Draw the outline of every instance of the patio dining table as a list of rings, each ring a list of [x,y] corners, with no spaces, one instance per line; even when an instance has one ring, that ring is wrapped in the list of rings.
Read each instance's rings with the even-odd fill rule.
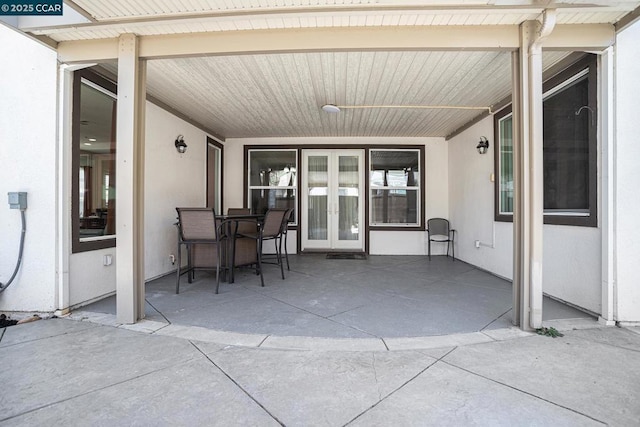
[[[229,284],[234,282],[234,268],[257,263],[257,241],[253,239],[242,238],[236,235],[242,226],[251,227],[255,221],[256,231],[264,219],[265,214],[234,214],[232,215],[216,215],[215,220],[225,224],[225,234],[230,237],[227,241],[227,245],[224,246],[224,253],[225,265],[230,266],[228,280]]]

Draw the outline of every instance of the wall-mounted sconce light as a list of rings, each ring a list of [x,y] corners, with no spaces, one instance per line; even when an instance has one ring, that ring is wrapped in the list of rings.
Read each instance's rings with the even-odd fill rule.
[[[479,154],[485,154],[488,150],[489,146],[489,142],[487,138],[485,136],[481,136],[477,146],[476,147],[478,151]]]
[[[187,149],[187,145],[184,141],[184,139],[183,135],[178,135],[175,141],[175,146],[177,151],[181,154],[185,153]]]

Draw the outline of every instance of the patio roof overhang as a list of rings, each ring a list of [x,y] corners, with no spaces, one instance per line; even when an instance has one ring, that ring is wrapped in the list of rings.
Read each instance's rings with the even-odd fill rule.
[[[161,86],[154,81],[160,73],[147,72],[148,65],[160,60],[179,77],[180,69],[193,79],[184,85],[174,82],[167,104],[190,115],[189,107],[179,103],[176,95],[202,88],[217,69],[205,62],[178,62],[188,58],[239,58],[291,54],[284,67],[256,59],[252,65],[268,64],[267,74],[245,75],[247,81],[265,80],[259,87],[275,100],[269,117],[262,117],[253,136],[335,136],[338,128],[347,136],[363,135],[398,136],[391,126],[403,118],[392,114],[386,116],[387,128],[371,130],[379,116],[368,117],[363,128],[344,132],[344,125],[355,126],[354,121],[331,122],[316,112],[322,103],[335,103],[325,98],[345,96],[340,90],[348,87],[354,104],[367,98],[358,98],[358,84],[348,85],[350,73],[368,63],[366,93],[373,92],[373,99],[385,104],[414,105],[415,93],[401,86],[403,79],[392,80],[393,73],[403,70],[402,58],[383,62],[390,72],[381,72],[366,52],[440,52],[457,56],[456,60],[446,58],[421,74],[415,71],[412,87],[425,86],[442,97],[439,104],[464,106],[474,92],[487,95],[476,101],[490,107],[513,92],[515,142],[514,146],[516,206],[514,210],[514,309],[518,324],[524,329],[540,328],[542,296],[542,146],[541,141],[543,51],[604,51],[615,42],[616,22],[625,24],[636,18],[639,1],[593,2],[519,1],[441,1],[437,6],[415,1],[399,6],[394,2],[346,8],[309,7],[297,1],[295,7],[281,7],[273,0],[252,4],[252,10],[227,10],[221,1],[216,10],[198,13],[188,10],[187,2],[178,2],[178,11],[167,12],[154,0],[141,1],[133,12],[122,0],[99,6],[87,0],[75,0],[87,23],[29,28],[32,35],[48,37],[65,63],[117,62],[118,102],[117,166],[119,171],[117,226],[119,260],[117,266],[118,322],[134,323],[144,311],[143,236],[143,196],[144,96],[148,87]],[[321,73],[322,87],[308,99],[301,126],[315,125],[321,132],[311,135],[302,127],[287,135],[278,134],[283,128],[270,128],[268,119],[290,114],[287,99],[300,110],[299,100],[291,94],[304,91],[304,86],[280,83],[291,76],[277,74],[286,68],[300,69],[299,57],[316,53],[336,55],[343,52],[362,52],[356,63],[344,61],[339,69]],[[422,121],[430,123],[451,122],[449,127],[415,129],[415,136],[444,136],[477,117],[454,114],[448,111],[442,116],[426,116]],[[499,76],[488,85],[482,61],[472,55],[476,52],[496,52],[507,58],[507,65],[491,70]],[[265,105],[236,93],[245,116],[234,122],[240,126]],[[203,125],[213,129],[226,118],[233,123],[235,109],[227,117],[217,117],[212,105],[210,122]],[[323,58],[303,69],[333,64],[336,58]],[[506,76],[507,91],[489,90]],[[231,72],[247,69],[247,65],[239,60]],[[376,97],[379,87],[384,87],[388,96]],[[221,136],[238,136],[232,127]],[[313,73],[304,78],[313,87]],[[204,104],[196,102],[191,108],[202,109]],[[229,83],[241,87],[243,80]]]
[[[520,47],[519,27],[525,21],[541,20],[545,9],[555,10],[556,26],[543,43],[543,69],[548,70],[572,52],[600,52],[613,44],[616,30],[637,18],[638,0],[544,0],[444,0],[432,1],[348,0],[343,2],[294,0],[286,3],[274,0],[235,2],[203,0],[166,2],[155,0],[99,2],[79,0],[65,2],[63,17],[19,17],[17,28],[54,46],[63,64],[98,63],[112,75],[117,75],[118,39],[122,34],[136,34],[139,59],[147,60],[147,93],[220,139],[249,137],[344,136],[448,137],[483,114],[477,111],[451,110],[353,110],[331,117],[319,113],[319,107],[327,103],[345,105],[434,105],[492,107],[511,95],[510,53]],[[400,122],[418,123],[413,126],[396,126]],[[374,88],[387,88],[384,93]]]

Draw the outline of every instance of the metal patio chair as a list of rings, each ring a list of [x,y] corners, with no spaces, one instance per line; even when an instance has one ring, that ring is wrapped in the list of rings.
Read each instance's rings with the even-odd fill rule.
[[[275,264],[280,266],[281,274],[283,280],[285,279],[281,253],[280,242],[282,235],[283,224],[288,209],[273,208],[267,211],[265,215],[264,220],[260,225],[259,230],[255,233],[238,233],[239,236],[253,239],[257,241],[257,246],[258,268],[262,285],[264,288],[264,282],[262,265],[269,262],[264,261],[264,256],[262,252],[264,241],[269,240],[274,240],[276,252],[274,265]]]
[[[427,221],[428,245],[428,256],[431,261],[431,242],[447,243],[447,250],[446,255],[449,256],[449,248],[451,247],[452,258],[455,262],[455,249],[454,242],[456,230],[450,228],[450,224],[448,220],[443,218],[432,218]]]
[[[225,231],[228,227],[226,221],[216,221],[214,208],[176,208],[178,215],[178,238],[177,261],[176,294],[179,293],[180,275],[187,273],[189,283],[193,282],[195,269],[216,271],[216,284],[215,293],[218,294],[220,278],[220,270],[225,268],[225,250],[224,246],[229,242],[229,237]],[[182,246],[186,247],[187,257],[187,267],[182,267]]]

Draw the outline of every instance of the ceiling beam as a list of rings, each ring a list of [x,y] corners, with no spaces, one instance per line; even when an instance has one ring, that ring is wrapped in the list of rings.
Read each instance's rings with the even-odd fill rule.
[[[152,59],[197,56],[255,54],[294,52],[401,50],[455,50],[486,51],[490,50],[513,51],[519,47],[518,26],[434,26],[414,27],[359,27],[290,29],[196,33],[139,37],[140,43],[140,58]],[[559,50],[602,50],[612,45],[615,38],[615,27],[609,24],[589,24],[585,25],[558,25],[544,43],[542,47]],[[60,42],[58,46],[59,59],[63,62],[100,62],[117,58],[117,38]]]
[[[616,30],[614,25],[608,24],[592,24],[570,25],[556,25],[552,32],[542,41],[542,46],[544,50],[581,51],[602,51],[611,46],[615,43]]]

